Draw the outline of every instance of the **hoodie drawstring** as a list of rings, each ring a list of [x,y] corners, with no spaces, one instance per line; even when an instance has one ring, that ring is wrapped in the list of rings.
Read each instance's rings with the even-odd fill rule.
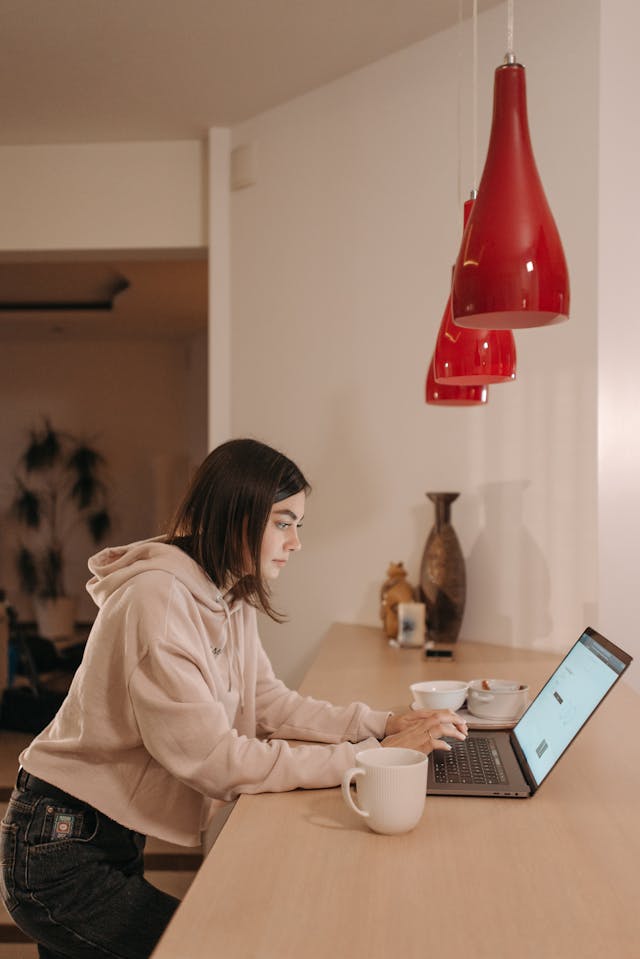
[[[244,672],[243,651],[239,647],[239,643],[234,635],[232,627],[230,610],[224,597],[219,593],[216,598],[224,610],[228,636],[228,641],[231,645],[231,654],[228,685],[228,691],[232,690],[232,674],[237,684],[239,695],[239,706],[241,711],[244,711]]]

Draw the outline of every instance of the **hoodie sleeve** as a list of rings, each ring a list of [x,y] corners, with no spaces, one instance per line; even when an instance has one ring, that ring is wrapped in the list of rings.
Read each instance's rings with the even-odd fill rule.
[[[346,741],[357,743],[369,737],[382,738],[390,712],[373,710],[363,703],[356,702],[344,707],[334,706],[327,702],[305,697],[287,688],[275,675],[270,662],[262,646],[258,643],[257,653],[256,720],[259,732],[272,738],[294,739],[311,742],[338,743]]]
[[[276,792],[300,788],[319,788],[339,785],[346,769],[354,763],[356,750],[378,747],[377,740],[370,738],[356,746],[347,742],[334,745],[307,744],[292,746],[281,739],[266,741],[241,735],[230,726],[222,704],[218,702],[208,682],[204,654],[184,642],[185,631],[193,633],[194,625],[186,611],[178,612],[174,609],[171,628],[144,645],[144,651],[130,674],[128,686],[130,701],[140,736],[148,753],[174,777],[205,795],[225,800],[233,799],[242,793]]]

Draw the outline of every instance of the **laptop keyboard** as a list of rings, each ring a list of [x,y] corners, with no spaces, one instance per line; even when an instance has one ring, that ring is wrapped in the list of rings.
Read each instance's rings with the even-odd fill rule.
[[[450,753],[438,750],[433,753],[430,758],[434,765],[435,782],[442,783],[498,784],[506,782],[506,775],[493,738],[473,737],[462,742],[455,740],[447,740],[452,747]]]

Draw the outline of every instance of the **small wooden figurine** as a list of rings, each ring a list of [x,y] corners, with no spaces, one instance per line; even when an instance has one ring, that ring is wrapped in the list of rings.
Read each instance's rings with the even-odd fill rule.
[[[397,611],[399,603],[412,602],[414,598],[414,591],[412,587],[407,581],[407,573],[402,562],[396,563],[390,562],[387,572],[387,578],[380,589],[380,616],[386,636],[395,639],[398,635],[398,618]]]

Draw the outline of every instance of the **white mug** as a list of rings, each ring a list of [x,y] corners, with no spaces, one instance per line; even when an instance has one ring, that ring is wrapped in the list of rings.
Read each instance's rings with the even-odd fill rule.
[[[417,825],[423,813],[426,796],[428,757],[417,750],[387,747],[361,751],[356,756],[357,766],[345,771],[342,783],[343,798],[349,807],[366,821],[367,825],[376,833],[395,834],[409,831]],[[355,778],[358,802],[354,802],[350,789],[351,783]]]

